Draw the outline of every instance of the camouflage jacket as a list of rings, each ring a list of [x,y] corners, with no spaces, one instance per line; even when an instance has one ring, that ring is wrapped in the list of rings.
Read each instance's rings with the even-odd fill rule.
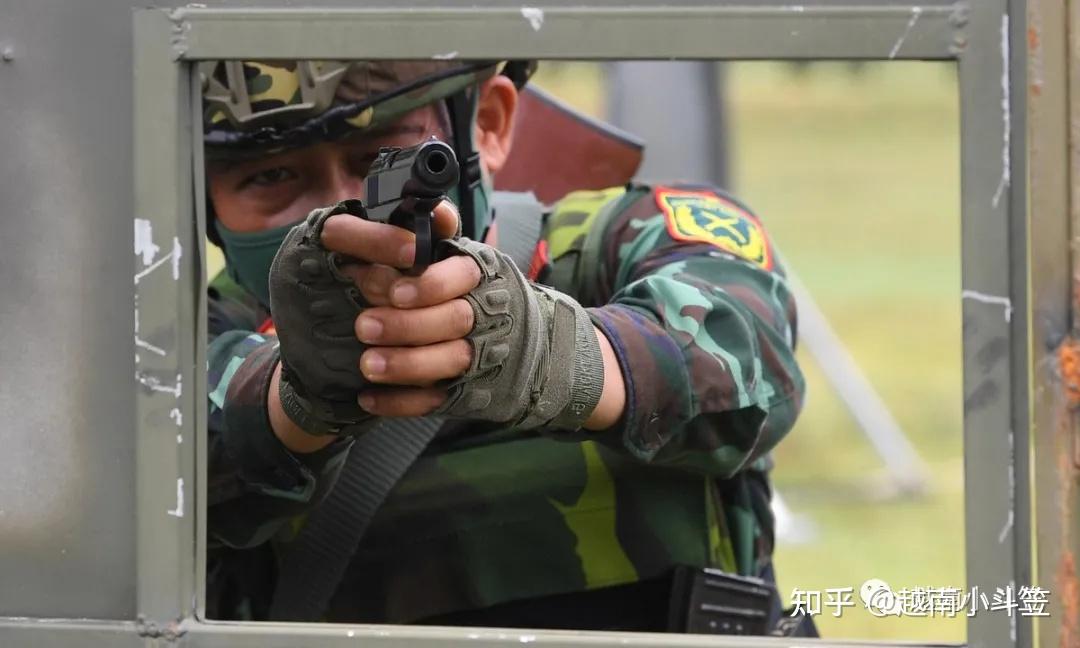
[[[547,214],[529,276],[577,298],[611,342],[620,362],[628,394],[622,420],[607,431],[574,435],[514,432],[463,421],[446,427],[390,495],[361,544],[328,615],[328,619],[401,623],[502,602],[608,586],[661,576],[678,564],[716,567],[746,575],[759,574],[772,556],[772,526],[766,477],[769,450],[791,429],[803,401],[804,383],[794,358],[795,304],[773,248],[757,218],[733,198],[708,187],[631,187],[569,194]],[[293,537],[304,514],[331,486],[351,443],[344,439],[313,455],[292,455],[272,435],[265,410],[266,392],[276,355],[274,338],[254,332],[268,315],[234,285],[219,281],[211,287],[209,528],[210,614],[220,618],[259,617],[272,581],[275,549]],[[244,593],[227,582],[246,569]]]

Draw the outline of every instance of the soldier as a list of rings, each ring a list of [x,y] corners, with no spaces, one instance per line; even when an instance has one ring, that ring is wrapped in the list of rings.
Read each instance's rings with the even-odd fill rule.
[[[268,618],[277,568],[307,514],[332,490],[351,447],[382,422],[401,417],[442,416],[446,422],[378,510],[322,619],[344,621],[596,629],[665,630],[674,570],[707,567],[772,581],[773,528],[769,510],[768,451],[791,429],[803,401],[804,381],[794,359],[795,305],[776,254],[760,222],[747,207],[714,187],[632,185],[572,194],[536,215],[542,227],[529,245],[531,263],[516,263],[500,250],[500,208],[490,182],[510,155],[518,90],[534,66],[517,62],[214,62],[203,65],[210,236],[224,251],[228,270],[210,283],[210,410],[208,612],[214,618]],[[404,229],[357,218],[365,174],[381,146],[413,146],[431,136],[452,143],[462,166],[460,184],[435,211],[435,227],[447,256],[416,277],[405,272],[415,258],[414,236]]]

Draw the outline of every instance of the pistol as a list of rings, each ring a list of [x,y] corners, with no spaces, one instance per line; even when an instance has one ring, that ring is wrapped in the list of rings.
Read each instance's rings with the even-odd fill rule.
[[[416,238],[416,252],[411,274],[420,274],[434,260],[435,248],[432,232],[433,211],[459,179],[459,165],[452,146],[433,138],[411,148],[387,147],[381,148],[367,175],[364,205],[367,220],[391,224],[412,231]]]

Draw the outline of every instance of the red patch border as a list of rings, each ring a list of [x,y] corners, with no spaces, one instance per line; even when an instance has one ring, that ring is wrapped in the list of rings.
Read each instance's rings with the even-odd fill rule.
[[[257,329],[256,332],[263,335],[276,335],[276,328],[272,319],[268,317]]]

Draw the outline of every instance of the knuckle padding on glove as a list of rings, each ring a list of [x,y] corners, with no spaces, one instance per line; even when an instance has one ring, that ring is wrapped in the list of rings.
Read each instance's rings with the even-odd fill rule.
[[[359,359],[366,347],[354,335],[354,322],[361,309],[367,306],[359,290],[338,268],[339,256],[322,245],[321,235],[326,219],[340,213],[358,213],[359,201],[346,201],[332,207],[314,210],[307,219],[289,232],[271,266],[269,277],[272,313],[281,348],[282,373],[279,394],[283,409],[294,422],[309,433],[338,433],[346,426],[362,422],[371,417],[356,404],[357,392],[368,385],[358,368]]]
[[[455,252],[471,256],[481,270],[480,284],[464,297],[474,310],[474,328],[467,338],[473,350],[472,364],[463,376],[449,385],[447,400],[438,412],[453,416],[484,418],[522,428],[548,427],[578,430],[598,403],[603,385],[603,365],[598,342],[589,318],[579,304],[562,293],[529,283],[509,257],[486,245],[465,238],[444,243]]]

